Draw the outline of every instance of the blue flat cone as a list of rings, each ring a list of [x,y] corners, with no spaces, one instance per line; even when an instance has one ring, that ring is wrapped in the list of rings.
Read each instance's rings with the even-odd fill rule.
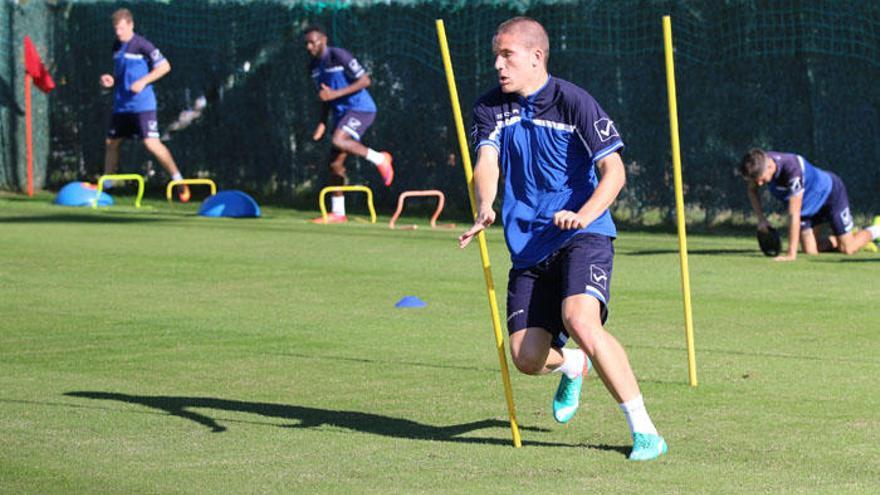
[[[400,308],[413,308],[424,307],[428,305],[426,303],[416,296],[405,296],[395,304],[395,307]]]

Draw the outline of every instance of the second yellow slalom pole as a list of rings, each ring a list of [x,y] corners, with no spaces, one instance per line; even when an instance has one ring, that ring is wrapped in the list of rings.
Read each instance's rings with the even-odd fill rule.
[[[481,231],[478,235],[479,247],[489,303],[496,344],[502,375],[514,446],[521,447],[521,439],[517,422],[511,384],[494,284],[491,269],[486,241],[485,232]],[[462,160],[465,171],[472,213],[475,219],[477,214],[477,206],[475,200],[473,173],[467,141],[465,134],[457,90],[443,20],[439,19],[435,22],[448,85]]]

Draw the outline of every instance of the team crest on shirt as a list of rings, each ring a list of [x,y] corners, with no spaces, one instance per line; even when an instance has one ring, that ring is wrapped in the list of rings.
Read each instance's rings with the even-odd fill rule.
[[[608,276],[604,269],[596,265],[592,264],[590,266],[590,280],[592,284],[604,290],[608,290],[607,289]]]
[[[155,62],[161,59],[163,57],[158,49],[154,49],[150,54],[151,59]]]
[[[620,137],[614,125],[613,121],[607,118],[601,118],[594,122],[594,127],[599,138],[603,142],[607,141],[615,137]]]

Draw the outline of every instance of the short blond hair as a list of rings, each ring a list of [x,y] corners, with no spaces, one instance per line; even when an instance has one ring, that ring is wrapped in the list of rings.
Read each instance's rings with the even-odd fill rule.
[[[517,16],[501,23],[496,30],[495,36],[508,33],[518,35],[527,48],[539,48],[544,54],[544,63],[546,68],[549,57],[550,46],[549,42],[549,38],[545,29],[541,23],[531,17],[523,16]]]
[[[120,21],[125,20],[131,23],[135,22],[133,16],[130,10],[126,8],[120,8],[113,13],[111,17],[113,25],[117,25]]]

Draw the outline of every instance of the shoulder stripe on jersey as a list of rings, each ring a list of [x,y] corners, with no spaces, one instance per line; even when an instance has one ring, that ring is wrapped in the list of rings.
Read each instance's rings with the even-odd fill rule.
[[[589,155],[592,156],[593,152],[590,147],[586,140],[581,133],[579,129],[575,128],[575,132],[579,138]]]
[[[796,155],[797,159],[803,173],[805,174],[805,166],[803,157],[799,155]]]

